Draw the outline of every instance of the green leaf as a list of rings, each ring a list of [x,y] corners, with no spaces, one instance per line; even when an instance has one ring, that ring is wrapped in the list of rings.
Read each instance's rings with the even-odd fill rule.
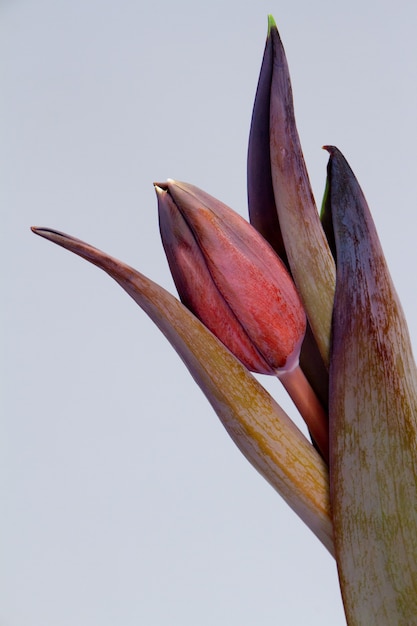
[[[32,228],[33,232],[73,252],[101,268],[117,281],[158,326],[173,346],[210,402],[234,442],[250,462],[278,492],[322,542],[332,554],[333,549],[332,528],[328,497],[328,478],[326,466],[316,451],[281,408],[240,362],[181,303],[164,289],[135,270],[84,242],[59,232],[42,228]]]

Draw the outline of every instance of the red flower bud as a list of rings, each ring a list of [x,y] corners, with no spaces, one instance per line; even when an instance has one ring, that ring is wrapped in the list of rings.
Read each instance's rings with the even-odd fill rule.
[[[279,374],[297,367],[300,348],[305,333],[306,321],[304,310],[293,282],[284,265],[270,246],[256,230],[240,216],[222,203],[194,186],[170,180],[166,183],[155,185],[158,198],[159,220],[162,240],[173,278],[182,301],[251,371],[267,374]]]

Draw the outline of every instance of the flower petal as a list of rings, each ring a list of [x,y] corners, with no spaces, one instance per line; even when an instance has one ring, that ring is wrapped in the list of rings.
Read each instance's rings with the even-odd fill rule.
[[[272,375],[274,371],[254,346],[244,328],[223,297],[213,280],[201,250],[194,236],[182,214],[178,209],[170,193],[159,184],[155,184],[158,201],[159,222],[162,241],[173,278],[182,302],[191,311],[234,353],[248,369],[260,373]]]

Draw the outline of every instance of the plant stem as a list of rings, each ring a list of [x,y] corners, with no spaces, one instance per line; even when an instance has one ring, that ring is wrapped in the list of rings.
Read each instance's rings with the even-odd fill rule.
[[[329,445],[328,418],[326,413],[309,383],[299,365],[292,370],[283,372],[277,375],[292,399],[308,427],[312,437],[317,445],[326,463],[329,461]]]

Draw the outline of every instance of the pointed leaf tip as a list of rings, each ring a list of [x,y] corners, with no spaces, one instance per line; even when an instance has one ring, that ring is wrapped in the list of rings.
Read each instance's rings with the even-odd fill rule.
[[[276,23],[272,15],[270,13],[268,16],[268,31],[267,35],[269,38],[272,29],[275,28],[277,28]]]

